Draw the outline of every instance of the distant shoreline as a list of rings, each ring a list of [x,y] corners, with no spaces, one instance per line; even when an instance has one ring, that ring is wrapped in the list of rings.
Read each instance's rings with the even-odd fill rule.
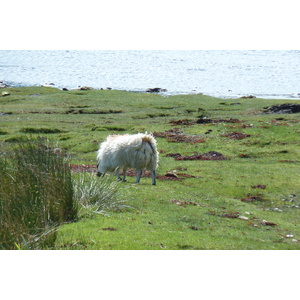
[[[67,88],[57,85],[53,83],[37,84],[17,84],[3,80],[0,80],[0,89],[9,88],[47,87],[55,88],[55,89],[67,91],[78,90],[110,90],[123,91],[135,93],[152,93],[157,94],[168,97],[168,96],[185,95],[205,95],[217,98],[224,99],[234,99],[247,98],[252,99],[256,98],[263,99],[272,99],[295,100],[300,100],[300,93],[286,94],[258,94],[252,93],[240,95],[224,96],[220,96],[212,95],[200,92],[171,92],[164,88],[156,87],[141,89],[131,90],[133,89],[121,89],[110,87],[104,87],[98,88],[91,86],[79,86],[76,88]]]

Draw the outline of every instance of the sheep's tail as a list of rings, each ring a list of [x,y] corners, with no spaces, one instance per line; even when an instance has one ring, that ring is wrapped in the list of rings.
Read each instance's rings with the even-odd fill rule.
[[[156,152],[156,141],[152,135],[146,135],[142,137],[142,143],[147,143],[150,147],[152,151],[153,154],[157,153]]]
[[[140,149],[144,154],[145,155],[146,163],[148,169],[156,169],[158,162],[158,153],[156,147],[156,141],[155,139],[152,135],[148,134],[147,135],[143,135],[141,138],[141,142]]]

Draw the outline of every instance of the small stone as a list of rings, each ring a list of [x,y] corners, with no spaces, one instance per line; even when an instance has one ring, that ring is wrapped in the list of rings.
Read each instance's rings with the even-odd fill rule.
[[[1,81],[0,82],[0,88],[4,88],[9,87]]]
[[[238,219],[245,220],[249,220],[249,218],[244,216],[239,216]]]
[[[10,95],[10,93],[5,91],[3,92],[2,92],[1,96],[2,94],[2,98],[3,97]]]
[[[168,90],[161,88],[156,88],[158,87],[154,88],[148,88],[146,91],[146,92],[151,93],[156,93],[165,92]]]
[[[288,238],[293,238],[295,236],[291,234],[286,234],[285,237]]]
[[[82,86],[84,87],[80,87],[79,90],[87,91],[90,90],[94,90],[94,88],[86,86]]]
[[[165,174],[166,177],[170,177],[177,178],[179,177],[175,174],[170,172],[168,172]]]
[[[256,96],[250,95],[249,96],[245,96],[238,98],[241,99],[249,99],[256,98]]]
[[[46,83],[41,86],[43,87],[53,87],[56,85],[53,83]]]

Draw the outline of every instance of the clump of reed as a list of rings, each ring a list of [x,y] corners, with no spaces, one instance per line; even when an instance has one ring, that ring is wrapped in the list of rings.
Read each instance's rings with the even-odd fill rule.
[[[78,209],[78,201],[74,198],[74,193],[72,176],[68,161],[65,155],[44,143],[36,141],[28,141],[23,143],[19,143],[6,149],[0,148],[0,249],[38,249],[49,248],[54,245],[58,227],[62,223],[74,221],[77,217]]]

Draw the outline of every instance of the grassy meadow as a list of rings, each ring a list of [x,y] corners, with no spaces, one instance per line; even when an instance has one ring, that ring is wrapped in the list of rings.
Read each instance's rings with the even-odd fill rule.
[[[4,160],[6,147],[30,139],[50,142],[68,154],[71,164],[91,166],[96,166],[96,150],[108,134],[131,134],[145,131],[154,133],[157,138],[160,160],[157,172],[157,186],[151,186],[151,178],[143,176],[139,185],[134,184],[136,178],[128,177],[126,182],[116,183],[117,197],[124,205],[98,213],[83,214],[77,221],[64,224],[59,227],[55,244],[45,249],[103,249],[107,250],[140,249],[158,250],[269,249],[300,249],[300,152],[300,114],[279,114],[263,113],[266,108],[276,104],[291,103],[300,104],[300,100],[236,99],[222,99],[201,95],[180,95],[164,97],[158,94],[105,90],[78,90],[64,91],[53,88],[40,87],[2,88],[5,93],[0,99],[0,158]],[[203,160],[190,160],[197,155],[202,155]],[[81,174],[74,172],[72,176],[77,180]]]

